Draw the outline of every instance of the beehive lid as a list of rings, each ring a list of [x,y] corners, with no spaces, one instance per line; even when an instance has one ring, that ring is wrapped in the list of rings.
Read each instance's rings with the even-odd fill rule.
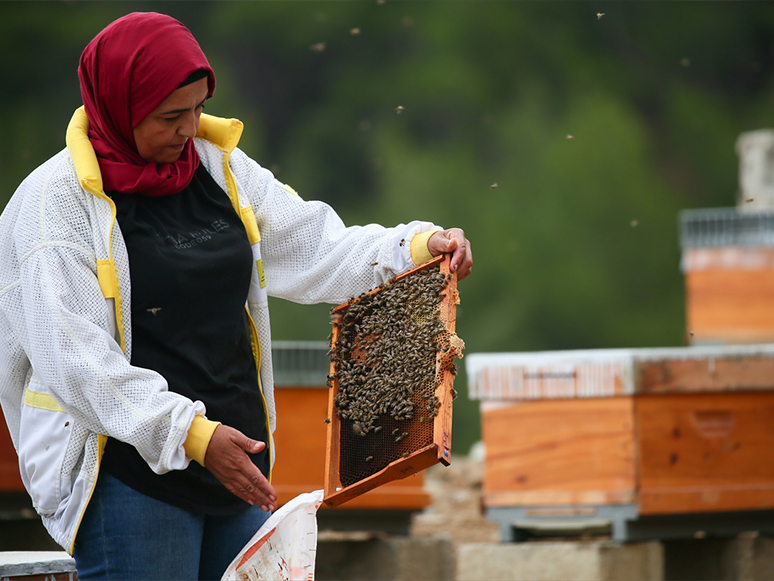
[[[759,344],[640,349],[614,349],[472,354],[465,357],[470,399],[486,401],[564,399],[619,396],[650,393],[676,393],[722,391],[774,390],[774,344]]]
[[[274,383],[276,387],[316,387],[325,388],[330,365],[328,354],[329,345],[325,342],[319,341],[273,341],[272,346],[272,356]]]
[[[716,208],[714,209],[698,209],[681,211],[679,215],[681,249],[685,250],[697,248],[704,248],[738,246],[759,246],[770,247],[774,246],[774,211],[764,211],[753,213],[740,213],[734,208]]]

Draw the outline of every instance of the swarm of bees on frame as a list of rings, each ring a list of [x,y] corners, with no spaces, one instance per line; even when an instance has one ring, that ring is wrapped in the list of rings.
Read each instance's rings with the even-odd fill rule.
[[[432,421],[438,413],[440,402],[436,394],[444,369],[456,373],[454,358],[461,356],[462,341],[447,329],[440,317],[440,307],[452,275],[442,273],[437,265],[389,283],[349,301],[346,310],[333,309],[333,324],[337,327],[336,340],[329,353],[335,371],[328,381],[337,380],[338,388],[334,401],[341,424],[342,438],[352,442],[359,460],[369,465],[367,472],[375,472],[399,457],[405,457],[410,454],[400,442],[412,436],[418,445],[425,436],[432,437]],[[347,485],[346,476],[342,473],[342,483]],[[436,364],[438,353],[441,366]]]

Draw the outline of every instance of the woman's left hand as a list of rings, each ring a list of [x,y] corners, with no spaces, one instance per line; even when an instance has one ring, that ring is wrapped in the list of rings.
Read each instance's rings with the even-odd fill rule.
[[[205,467],[231,492],[249,504],[260,506],[265,512],[274,511],[277,507],[277,492],[247,455],[257,453],[264,449],[267,444],[250,439],[241,432],[231,427],[221,424],[216,427],[209,444],[205,457]]]
[[[437,232],[430,237],[427,246],[432,256],[437,256],[444,253],[451,253],[450,269],[457,274],[457,280],[462,280],[470,274],[472,267],[472,256],[470,243],[466,238],[462,229],[456,228],[449,229]]]

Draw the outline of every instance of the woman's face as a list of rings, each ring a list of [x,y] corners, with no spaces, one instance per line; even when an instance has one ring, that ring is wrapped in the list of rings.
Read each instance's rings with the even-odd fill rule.
[[[187,141],[195,136],[199,126],[200,117],[208,92],[208,79],[205,77],[195,82],[177,89],[172,93],[133,130],[134,138],[138,153],[146,162],[172,163],[178,160]]]

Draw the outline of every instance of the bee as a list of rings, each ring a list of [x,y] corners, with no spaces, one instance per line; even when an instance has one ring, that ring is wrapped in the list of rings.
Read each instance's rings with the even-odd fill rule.
[[[401,239],[399,245],[399,246],[403,247],[405,243],[405,239]]]
[[[331,419],[329,418],[325,418],[324,422],[325,424],[329,424],[331,421]]]
[[[498,184],[496,182],[490,185],[491,190],[492,189],[496,189],[498,188]]]
[[[404,110],[404,107],[402,106],[397,106],[396,109],[396,113],[399,114]]]
[[[367,462],[371,462],[373,460],[373,456],[369,456],[365,458],[366,463]]]

